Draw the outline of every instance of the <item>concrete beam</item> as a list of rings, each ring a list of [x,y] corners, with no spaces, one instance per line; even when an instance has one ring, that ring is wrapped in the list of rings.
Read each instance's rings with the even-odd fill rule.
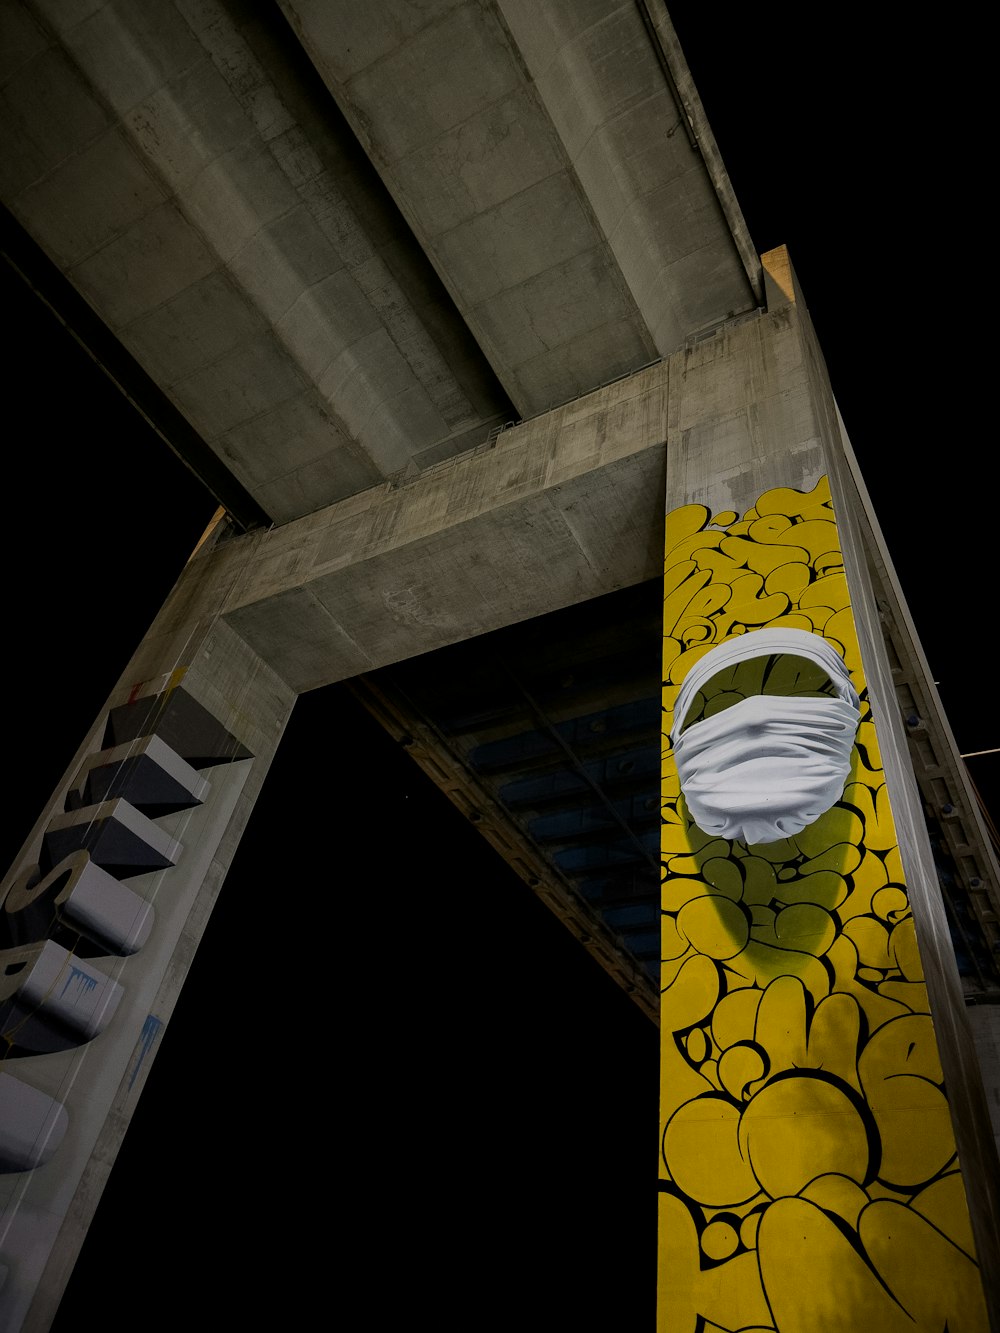
[[[290,1],[283,7],[373,160],[369,161],[279,13],[242,6],[174,0],[151,9],[140,0],[66,6],[57,0],[11,0],[4,10],[8,54],[0,75],[0,189],[11,212],[268,515],[281,523],[478,446],[511,409],[530,416],[644,365],[756,303],[718,161],[709,170],[688,125],[656,32],[632,2],[453,4],[364,7]]]
[[[497,0],[496,4],[448,0],[416,8],[399,0],[368,7],[346,0],[282,0],[282,6],[521,414],[537,413],[675,349],[688,337],[757,304],[744,263],[703,158],[687,132],[658,47],[633,0],[603,0],[583,6],[573,0]]]
[[[668,372],[659,367],[546,417],[504,433],[495,448],[452,462],[399,488],[381,487],[261,538],[222,614],[246,641],[262,648],[273,668],[297,690],[311,689],[654,576],[657,567],[664,460],[663,390]]]
[[[200,598],[202,614],[218,615],[296,691],[307,690],[657,576],[662,562],[663,487],[667,440],[678,466],[693,466],[707,439],[736,448],[773,434],[792,459],[807,460],[817,449],[805,388],[795,384],[796,341],[786,313],[750,315],[647,369],[500,434],[494,446],[450,461],[399,486],[380,486],[277,529],[229,541],[203,562],[202,582],[185,595]],[[164,636],[181,632],[192,608],[185,602],[166,606],[158,624]]]
[[[170,600],[135,654],[0,888],[0,906],[8,934],[20,942],[6,960],[14,977],[19,963],[33,965],[14,995],[0,994],[18,1008],[7,1032],[24,1031],[22,1058],[8,1064],[0,1089],[3,1131],[0,1135],[0,1265],[8,1271],[0,1292],[0,1328],[36,1333],[48,1329],[230,863],[290,713],[296,694],[225,624],[204,610],[204,566],[212,560],[205,546],[185,568]],[[148,736],[192,741],[186,756],[211,772],[205,782],[185,773],[194,800],[168,801],[169,813],[141,815],[123,799],[111,799],[89,812],[161,856],[120,856],[104,836],[71,836],[89,811],[77,809],[79,780],[95,755],[105,761],[116,718],[141,713],[133,755],[155,753],[183,776],[188,767],[161,745],[141,743]],[[94,969],[50,938],[65,926],[86,936],[110,954]]]
[[[66,6],[57,0],[9,0],[2,15],[9,39],[0,80],[0,192],[10,210],[269,515],[281,522],[481,442],[510,405],[357,144],[278,14],[242,12],[223,4],[121,2]]]

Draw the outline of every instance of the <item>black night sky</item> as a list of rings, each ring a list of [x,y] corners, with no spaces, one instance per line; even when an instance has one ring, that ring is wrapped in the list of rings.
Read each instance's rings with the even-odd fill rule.
[[[318,1311],[350,1327],[387,1328],[404,1319],[435,1329],[650,1329],[655,1292],[656,1032],[380,729],[335,688],[301,698],[149,1080],[55,1326],[65,1330],[98,1313],[129,1328],[280,1319],[284,1328],[312,1327]],[[956,149],[955,85],[941,75],[966,55],[962,33],[901,28],[863,8],[791,6],[719,7],[686,2],[669,6],[758,250],[788,243],[826,355],[833,385],[962,751],[998,745],[992,691],[984,707],[980,662],[994,619],[987,535],[994,524],[995,447],[987,442],[973,270],[978,243],[974,173]],[[4,853],[11,860],[214,510],[215,502],[40,305],[4,273],[9,410],[5,695],[22,724],[7,791]],[[309,993],[307,1014],[290,978],[296,957],[322,964],[328,984]],[[974,779],[994,798],[1000,767],[997,756],[971,761]]]

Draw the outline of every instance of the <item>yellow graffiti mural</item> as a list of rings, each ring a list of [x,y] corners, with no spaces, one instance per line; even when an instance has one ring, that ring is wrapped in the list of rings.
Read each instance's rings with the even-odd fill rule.
[[[691,504],[668,514],[664,589],[662,859],[662,954],[659,1333],[904,1333],[987,1333],[987,1318],[938,1052],[865,682],[829,489],[825,477],[808,494],[783,487],[766,492],[743,516]],[[680,688],[691,667],[719,644],[766,627],[793,629],[822,637],[843,658],[861,704],[849,775],[837,803],[795,835],[755,845],[702,832],[689,815],[669,737],[674,732],[759,695],[816,698],[829,690],[823,671],[793,654],[748,658],[705,681],[683,719],[672,716]]]

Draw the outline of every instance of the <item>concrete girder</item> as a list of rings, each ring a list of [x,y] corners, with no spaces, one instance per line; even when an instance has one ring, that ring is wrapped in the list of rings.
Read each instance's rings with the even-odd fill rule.
[[[536,414],[675,349],[688,337],[754,307],[757,264],[730,191],[721,204],[722,163],[707,167],[675,91],[659,31],[670,23],[665,15],[648,16],[631,1],[499,0],[491,4],[449,0],[417,7],[393,2],[374,9],[341,0],[281,0],[283,8],[522,415]]]
[[[281,19],[235,3],[87,4],[68,7],[55,0],[10,0],[2,12],[8,40],[0,99],[1,189],[12,212],[273,519],[281,522],[481,442],[510,406],[378,180]]]
[[[806,466],[817,446],[804,376],[796,374],[797,342],[786,311],[737,321],[657,364],[500,434],[494,446],[449,461],[399,486],[381,486],[266,533],[254,533],[222,544],[204,560],[199,592],[206,614],[220,615],[296,692],[307,690],[658,576],[662,568],[663,485],[667,440],[680,466],[694,465],[705,438],[742,440],[765,429]],[[186,603],[172,617],[169,604],[158,622],[166,635],[191,614]],[[752,489],[753,478],[732,478],[733,489]]]
[[[78,751],[0,889],[5,915],[20,918],[39,906],[43,920],[27,922],[22,956],[7,962],[34,961],[25,951],[56,929],[59,920],[116,954],[93,968],[74,953],[48,951],[14,1000],[39,1020],[27,1036],[34,1042],[0,1086],[0,1166],[0,1224],[6,1280],[0,1293],[0,1327],[35,1331],[48,1329],[214,904],[294,702],[294,694],[225,624],[199,615],[202,573],[197,556],[186,567],[170,605],[173,634],[159,633],[159,617]],[[213,770],[196,806],[153,821],[116,799],[96,807],[95,835],[79,837],[86,810],[62,814],[76,777],[93,755],[129,733],[129,715],[139,711],[143,736],[158,733],[165,722],[174,742],[199,729],[203,716],[210,724],[181,758],[206,761]],[[102,1000],[110,1020],[97,1041],[92,1012],[85,1003],[54,1009],[49,1001],[53,969],[81,993]],[[125,832],[149,851],[127,865],[107,837]],[[39,880],[47,865],[46,843],[59,859],[52,873]],[[52,1041],[49,1019],[57,1020],[65,1039]],[[128,889],[112,877],[125,872]],[[47,998],[38,1004],[36,981]]]

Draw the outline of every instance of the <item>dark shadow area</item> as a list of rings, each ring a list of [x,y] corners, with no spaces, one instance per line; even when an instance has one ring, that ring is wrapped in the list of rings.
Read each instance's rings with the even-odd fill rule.
[[[374,1327],[410,1317],[464,1333],[471,1327],[622,1329],[651,1325],[655,1292],[656,1029],[345,690],[337,687],[301,697],[193,966],[53,1328],[61,1333],[110,1298],[118,1309],[156,1308],[157,1327],[181,1327],[193,1315],[236,1322],[281,1315],[288,1327],[308,1326],[317,1302]]]

